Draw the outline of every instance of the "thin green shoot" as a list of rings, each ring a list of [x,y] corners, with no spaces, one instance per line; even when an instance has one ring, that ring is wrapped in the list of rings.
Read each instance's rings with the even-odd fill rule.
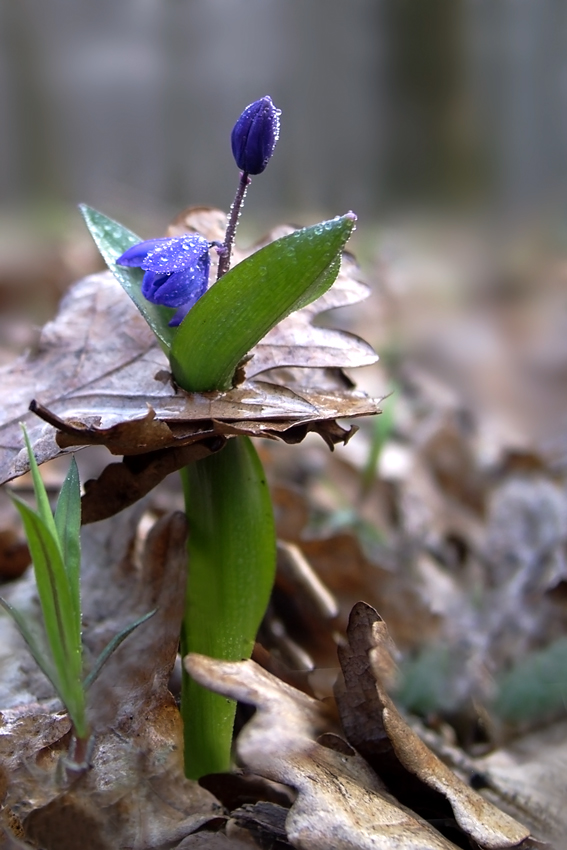
[[[13,501],[22,519],[32,559],[41,610],[41,622],[33,622],[0,597],[0,606],[10,614],[23,637],[35,661],[52,684],[68,713],[73,727],[74,739],[72,750],[75,754],[86,754],[90,735],[87,717],[86,693],[100,672],[102,666],[128,635],[154,614],[155,610],[145,615],[126,627],[111,640],[95,662],[89,674],[84,678],[81,621],[81,604],[80,581],[81,557],[80,534],[81,519],[80,482],[76,464],[73,458],[59,496],[54,515],[51,509],[47,492],[39,471],[26,429],[22,426],[37,507],[33,509],[26,503],[15,497]]]

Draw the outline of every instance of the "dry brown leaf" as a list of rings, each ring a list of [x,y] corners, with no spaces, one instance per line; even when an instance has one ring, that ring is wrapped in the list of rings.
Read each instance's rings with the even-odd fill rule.
[[[63,300],[57,318],[44,327],[37,348],[0,371],[6,405],[0,413],[0,431],[5,452],[0,460],[0,483],[22,474],[28,468],[18,422],[25,421],[39,463],[58,455],[61,448],[96,443],[107,445],[116,454],[138,454],[182,446],[216,435],[246,434],[300,441],[309,430],[319,430],[330,445],[348,438],[349,433],[339,429],[334,419],[378,413],[377,403],[346,385],[340,369],[375,362],[376,356],[368,344],[350,334],[311,326],[311,319],[319,312],[358,301],[368,295],[368,288],[358,281],[355,263],[347,257],[332,291],[286,319],[252,351],[245,383],[226,393],[188,394],[172,386],[166,357],[142,317],[110,273],[91,275],[74,285]],[[218,239],[219,211],[202,208],[183,220],[186,230],[194,222],[205,236]],[[295,380],[291,389],[283,387],[276,372],[262,381],[251,380],[272,367],[299,367],[305,381]],[[34,398],[66,435],[56,445],[52,425],[41,425],[27,410]],[[320,387],[314,376],[321,374]]]
[[[298,798],[290,810],[286,822],[287,837],[293,846],[305,850],[390,850],[454,850],[454,845],[391,797],[380,780],[363,759],[342,741],[338,750],[317,743],[316,738],[333,727],[324,705],[275,678],[251,661],[226,662],[191,653],[184,661],[188,671],[200,684],[226,696],[256,706],[257,712],[238,737],[236,752],[249,769],[267,778],[290,785],[298,791]]]
[[[567,811],[565,807],[567,796],[567,720],[524,736],[503,749],[497,750],[483,758],[474,760],[474,766],[486,787],[483,792],[499,805],[503,805],[511,814],[529,824],[536,835],[543,840],[552,841],[555,848],[562,850],[567,832]]]
[[[529,836],[529,830],[484,799],[454,774],[423,742],[401,716],[385,689],[392,671],[391,644],[386,625],[373,608],[365,603],[358,603],[352,611],[348,631],[348,645],[339,647],[339,658],[345,679],[337,683],[336,696],[343,725],[349,741],[360,752],[369,758],[376,770],[382,755],[394,756],[402,768],[449,801],[456,820],[461,828],[484,848],[514,848]]]

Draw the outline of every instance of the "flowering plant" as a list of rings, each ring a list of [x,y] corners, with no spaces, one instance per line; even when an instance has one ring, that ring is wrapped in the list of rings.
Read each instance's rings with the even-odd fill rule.
[[[272,157],[279,134],[279,112],[268,96],[249,105],[237,120],[231,135],[232,152],[241,173],[223,240],[208,240],[202,233],[189,233],[145,241],[91,208],[83,207],[84,218],[109,267],[147,321],[168,356],[175,385],[190,395],[228,393],[242,382],[247,355],[280,321],[324,295],[338,277],[343,249],[357,221],[353,213],[290,233],[259,249],[231,268],[231,261],[237,225],[251,176],[262,173]],[[220,658],[235,660],[250,656],[258,627],[266,609],[273,582],[276,550],[273,512],[262,466],[249,437],[237,436],[216,446],[223,449],[186,465],[181,471],[190,530],[187,601],[181,639],[182,652],[198,652]],[[195,777],[229,768],[234,705],[206,691],[185,675],[182,692],[186,774]],[[209,280],[216,265],[216,282]]]

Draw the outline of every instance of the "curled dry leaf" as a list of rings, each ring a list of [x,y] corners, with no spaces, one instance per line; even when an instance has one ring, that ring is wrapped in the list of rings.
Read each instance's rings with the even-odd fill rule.
[[[182,727],[178,709],[166,686],[176,656],[184,600],[186,520],[181,513],[162,519],[149,533],[139,571],[130,559],[139,511],[125,511],[118,517],[86,531],[83,537],[85,641],[88,655],[95,658],[111,636],[144,613],[157,608],[156,614],[129,636],[108,661],[89,691],[89,715],[95,735],[91,769],[70,785],[57,766],[69,747],[69,722],[66,714],[54,714],[51,706],[28,705],[1,712],[0,778],[6,776],[6,792],[0,817],[0,826],[12,834],[14,830],[47,850],[113,850],[117,847],[135,847],[146,850],[173,845],[219,815],[219,807],[213,795],[184,777],[182,759]],[[108,595],[108,582],[112,580],[113,593]]]
[[[454,850],[454,846],[426,823],[396,801],[364,760],[343,741],[327,734],[323,740],[334,747],[324,746],[315,739],[333,727],[325,706],[277,679],[251,661],[226,662],[191,653],[185,660],[186,669],[200,684],[226,696],[256,706],[257,712],[240,734],[237,743],[238,755],[250,770],[269,779],[287,784],[298,790],[298,798],[290,810],[286,822],[287,836],[292,845],[303,850],[391,850]]]
[[[391,678],[393,667],[390,649],[391,644],[386,625],[373,608],[362,601],[353,607],[347,632],[348,644],[338,649],[344,679],[337,683],[336,696],[342,721],[348,740],[378,771],[386,765],[391,771],[393,758],[397,761],[398,774],[406,772],[406,782],[413,776],[430,789],[446,797],[461,829],[483,847],[496,849],[516,847],[529,836],[529,830],[487,801],[456,776],[423,742],[401,716],[387,692],[386,686]]]
[[[44,327],[36,349],[0,371],[6,404],[0,412],[0,431],[5,451],[0,462],[0,484],[28,470],[18,423],[25,421],[39,463],[55,457],[62,449],[96,443],[106,445],[113,453],[127,455],[154,452],[167,448],[179,448],[214,437],[242,434],[299,442],[309,430],[317,430],[331,446],[351,435],[336,424],[336,419],[378,413],[377,401],[351,389],[339,370],[376,362],[377,356],[368,344],[350,334],[311,326],[311,319],[319,312],[361,300],[369,291],[356,277],[356,265],[346,257],[338,280],[326,295],[286,319],[251,351],[244,382],[227,393],[188,394],[172,385],[167,359],[144,320],[110,273],[94,274],[76,283],[63,299],[58,316]],[[207,238],[218,239],[219,211],[202,208],[179,219],[176,227],[199,229]],[[306,378],[282,387],[280,374],[267,372],[274,367],[292,367]],[[32,399],[48,424],[44,425],[27,412]],[[62,433],[56,442],[53,426]]]

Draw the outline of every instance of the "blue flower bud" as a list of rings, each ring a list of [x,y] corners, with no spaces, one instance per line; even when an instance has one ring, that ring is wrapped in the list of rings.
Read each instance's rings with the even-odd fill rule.
[[[273,153],[279,134],[280,117],[281,111],[275,108],[270,97],[266,96],[251,104],[245,109],[234,126],[231,136],[232,151],[237,165],[243,172],[253,175],[260,174],[265,168]]]
[[[169,323],[172,327],[178,326],[185,317],[188,311],[207,290],[210,266],[209,245],[206,239],[198,234],[187,234],[179,237],[165,238],[144,241],[130,248],[119,257],[116,264],[129,267],[140,267],[145,271],[141,290],[144,297],[153,304],[179,308]]]

